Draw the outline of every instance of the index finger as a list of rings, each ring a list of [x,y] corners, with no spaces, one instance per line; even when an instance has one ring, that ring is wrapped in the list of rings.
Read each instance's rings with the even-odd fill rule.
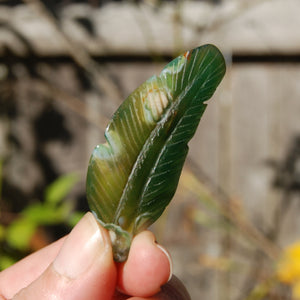
[[[141,297],[149,297],[154,295],[160,291],[161,286],[165,284],[170,278],[172,271],[172,266],[171,259],[166,250],[155,242],[155,238],[152,232],[148,231],[143,231],[133,238],[132,243],[127,261],[118,265],[118,282],[117,284],[119,289],[126,294]]]

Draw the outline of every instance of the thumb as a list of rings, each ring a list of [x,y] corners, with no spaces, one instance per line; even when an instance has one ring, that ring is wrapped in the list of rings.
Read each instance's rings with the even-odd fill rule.
[[[99,226],[92,213],[87,213],[77,225],[73,229],[64,242],[57,256],[42,275],[29,285],[13,297],[13,300],[25,299],[29,299],[33,300],[38,299],[49,300],[47,299],[65,300],[90,299],[88,300],[111,299],[115,288],[116,278],[116,268],[113,261],[110,240],[107,231]]]

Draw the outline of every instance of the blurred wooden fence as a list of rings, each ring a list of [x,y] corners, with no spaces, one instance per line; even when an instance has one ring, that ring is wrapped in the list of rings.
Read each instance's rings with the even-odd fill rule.
[[[189,163],[187,169],[192,166],[201,171],[202,179],[223,190],[230,198],[243,206],[243,210],[259,229],[277,236],[278,246],[287,244],[300,237],[300,204],[299,197],[300,175],[300,35],[299,0],[244,1],[230,0],[213,4],[203,1],[164,2],[160,5],[153,1],[146,1],[137,5],[128,2],[108,3],[98,8],[81,4],[71,4],[58,10],[58,19],[54,18],[39,1],[27,1],[27,5],[0,6],[0,77],[7,83],[14,78],[14,105],[21,115],[9,124],[3,110],[0,115],[0,157],[11,157],[10,168],[4,169],[6,175],[22,190],[29,191],[41,182],[41,171],[26,164],[33,160],[36,145],[51,158],[55,175],[76,170],[82,175],[83,179],[77,190],[84,190],[84,179],[89,155],[96,144],[104,141],[103,134],[106,122],[121,101],[136,87],[154,73],[158,73],[166,61],[179,52],[206,43],[214,43],[221,49],[227,59],[228,67],[226,76],[209,105],[194,139],[190,143]],[[46,108],[40,103],[44,101],[50,106],[48,97],[55,99],[54,104],[58,111],[66,116],[63,126],[74,137],[71,143],[67,143],[68,134],[63,134],[60,140],[47,140],[35,145],[33,135],[27,132],[34,119],[36,127],[44,122],[46,118],[37,119],[41,112],[48,116]],[[202,273],[195,266],[189,274],[183,267],[193,263],[194,256],[199,252],[220,253],[217,245],[203,245],[203,249],[196,243],[190,260],[179,259],[187,249],[174,248],[174,257],[179,250],[177,271],[193,281],[194,274]],[[78,81],[76,70],[72,69],[70,57],[86,72],[91,80],[89,87]],[[174,208],[174,216],[170,223],[175,229],[169,229],[166,243],[176,239],[178,234],[176,216],[180,213]],[[193,290],[194,300],[200,292],[211,299],[215,296],[213,291],[203,293],[203,287],[194,282]],[[24,151],[20,154],[17,147],[7,144],[7,135],[18,136],[18,142]],[[5,94],[10,88],[1,84],[2,106],[7,108],[10,96]],[[181,208],[182,200],[177,197],[174,202]],[[12,151],[21,156],[13,158]],[[31,66],[27,69],[23,67],[24,63]]]

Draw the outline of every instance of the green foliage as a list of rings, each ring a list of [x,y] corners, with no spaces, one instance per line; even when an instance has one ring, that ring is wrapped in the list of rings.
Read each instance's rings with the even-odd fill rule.
[[[23,218],[24,218],[38,225],[50,225],[59,223],[65,219],[69,214],[73,206],[69,203],[61,203],[58,207],[54,207],[50,204],[46,202],[42,203],[36,203],[31,205],[25,209],[22,213]]]
[[[69,215],[67,220],[66,221],[67,223],[71,228],[75,226],[83,216],[84,213],[79,211],[71,211],[73,212]]]
[[[78,176],[75,174],[69,174],[59,178],[47,187],[45,193],[45,202],[48,204],[53,206],[59,204],[68,194],[72,188],[78,180]]]
[[[0,160],[0,198],[1,200],[2,192],[2,173],[3,163],[1,157]]]
[[[5,236],[5,227],[4,226],[0,224],[0,242],[4,240]]]
[[[188,150],[187,144],[194,134],[206,106],[205,102],[211,97],[225,74],[225,61],[219,50],[214,45],[206,45],[187,52],[178,57],[167,65],[159,76],[153,76],[133,92],[122,104],[114,115],[105,132],[107,143],[96,147],[91,157],[87,177],[87,197],[91,209],[105,227],[114,231],[117,236],[115,246],[115,260],[125,260],[132,236],[143,230],[153,223],[162,213],[172,198],[176,190],[181,172]]]
[[[25,253],[30,250],[30,246],[32,238],[40,226],[63,224],[73,227],[84,214],[73,210],[72,202],[67,199],[67,197],[71,190],[78,180],[78,176],[75,174],[66,174],[68,175],[61,176],[46,188],[44,200],[43,202],[36,202],[26,207],[19,215],[19,217],[12,221],[6,228],[1,225],[0,228],[0,243],[1,241],[9,246],[9,252],[19,251],[17,252]],[[15,262],[15,259],[9,254],[1,253],[0,258],[0,269],[3,269]]]
[[[12,222],[9,226],[6,231],[6,240],[9,246],[18,250],[29,250],[29,245],[31,238],[36,230],[37,224],[26,218],[19,218]]]
[[[15,259],[8,255],[1,255],[0,260],[0,270],[3,270],[14,264],[16,261]]]

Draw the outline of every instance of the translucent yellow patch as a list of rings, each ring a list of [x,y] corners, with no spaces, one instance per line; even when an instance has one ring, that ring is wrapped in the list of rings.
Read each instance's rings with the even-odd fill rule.
[[[277,275],[279,280],[284,283],[287,284],[291,285],[293,289],[293,294],[295,299],[300,299],[300,242],[297,242],[286,248],[284,252],[283,256],[278,265],[277,270]]]
[[[279,263],[277,273],[280,280],[281,281],[287,283],[294,282],[292,281],[299,279],[300,281],[300,242],[299,242],[292,245],[285,249],[284,254],[282,259]]]

